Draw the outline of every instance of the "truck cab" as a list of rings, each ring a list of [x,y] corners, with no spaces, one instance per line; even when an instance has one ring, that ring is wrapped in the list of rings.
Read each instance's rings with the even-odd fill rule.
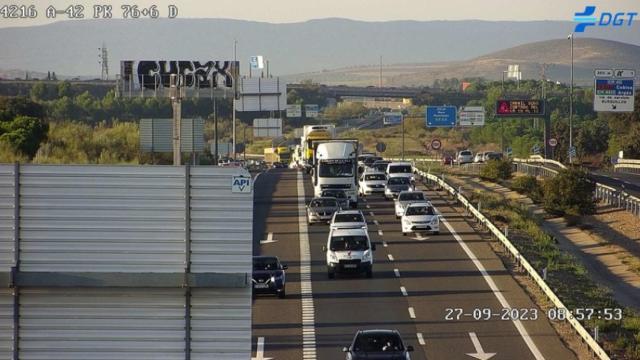
[[[313,183],[315,196],[320,196],[323,190],[332,189],[339,189],[344,191],[348,198],[349,204],[352,208],[357,208],[358,204],[358,183],[357,158],[358,140],[332,140],[319,142],[316,146],[314,157]]]

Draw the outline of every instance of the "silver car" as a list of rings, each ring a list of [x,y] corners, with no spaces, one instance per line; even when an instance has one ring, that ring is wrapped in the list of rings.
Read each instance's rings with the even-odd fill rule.
[[[387,181],[385,188],[385,197],[388,199],[393,199],[397,197],[400,192],[405,191],[411,191],[415,189],[414,185],[409,177],[405,176],[396,176],[394,177],[390,177]]]
[[[423,192],[419,191],[404,191],[399,193],[398,197],[395,201],[395,210],[396,218],[400,218],[404,213],[407,206],[413,203],[420,202],[425,203],[427,200]]]
[[[332,218],[335,212],[340,210],[340,207],[336,198],[330,197],[319,197],[311,200],[307,207],[307,214],[308,224],[312,225],[316,223],[328,223]]]

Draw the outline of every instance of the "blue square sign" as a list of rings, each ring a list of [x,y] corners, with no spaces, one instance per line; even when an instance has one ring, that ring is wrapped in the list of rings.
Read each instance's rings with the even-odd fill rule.
[[[454,127],[456,123],[457,117],[457,108],[454,106],[428,106],[426,109],[426,127]]]

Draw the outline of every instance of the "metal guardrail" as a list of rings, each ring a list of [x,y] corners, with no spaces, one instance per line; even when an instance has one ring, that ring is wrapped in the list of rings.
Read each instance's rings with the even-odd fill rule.
[[[614,171],[619,172],[625,172],[629,173],[640,174],[640,160],[632,159],[619,159],[617,163],[615,164],[614,165]]]
[[[640,198],[634,196],[624,191],[600,183],[596,183],[596,189],[594,195],[595,199],[605,202],[608,205],[623,209],[635,215],[640,217]],[[514,163],[516,167],[516,171],[532,176],[551,177],[556,176],[559,171],[542,166],[529,164],[537,162],[556,163],[558,162],[550,160],[545,161],[526,159],[525,162],[519,162],[523,159],[514,159]],[[565,168],[563,164],[558,163],[561,167]]]
[[[460,202],[470,214],[476,218],[477,222],[481,224],[493,234],[509,252],[519,266],[523,268],[531,278],[540,288],[557,309],[563,309],[567,314],[566,320],[598,359],[605,360],[610,360],[610,358],[603,349],[584,326],[572,315],[564,304],[558,297],[544,280],[540,274],[518,250],[503,232],[499,229],[475,207],[470,202],[467,198],[444,180],[432,174],[417,170],[416,173],[429,182],[438,185],[445,190]]]

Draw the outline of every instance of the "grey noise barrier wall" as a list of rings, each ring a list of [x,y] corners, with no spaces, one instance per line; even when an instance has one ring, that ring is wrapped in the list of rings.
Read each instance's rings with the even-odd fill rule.
[[[253,192],[232,192],[233,176],[250,176],[244,169],[218,167],[23,165],[0,165],[0,359],[95,360],[249,359],[251,355],[251,287]]]

